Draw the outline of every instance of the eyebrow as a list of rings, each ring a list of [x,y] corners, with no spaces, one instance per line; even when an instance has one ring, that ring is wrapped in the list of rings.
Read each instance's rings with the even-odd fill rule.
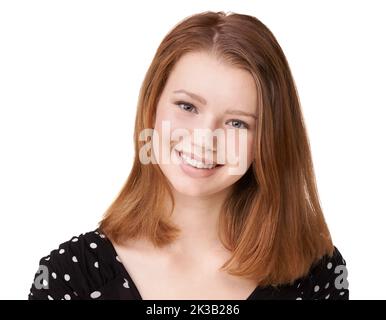
[[[225,113],[227,114],[240,115],[251,117],[255,119],[257,119],[257,115],[250,113],[239,110],[231,109],[227,109]]]
[[[202,97],[198,95],[187,91],[182,89],[177,90],[173,91],[173,93],[183,93],[189,96],[193,99],[196,100],[202,104],[205,105],[207,104],[207,101]]]
[[[207,103],[207,101],[202,97],[194,93],[190,92],[187,91],[183,89],[181,89],[173,91],[173,93],[183,93],[189,96],[193,99],[199,102],[204,105],[208,104]],[[255,114],[242,111],[243,110],[229,109],[228,109],[224,112],[227,114],[240,115],[252,117],[252,118],[257,119],[257,117]]]

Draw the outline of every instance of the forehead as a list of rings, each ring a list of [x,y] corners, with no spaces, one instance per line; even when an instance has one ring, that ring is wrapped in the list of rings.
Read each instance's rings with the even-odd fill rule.
[[[169,76],[167,83],[164,90],[170,95],[175,90],[183,89],[201,96],[207,101],[209,105],[214,104],[218,107],[224,108],[233,107],[237,107],[242,110],[247,111],[254,112],[257,104],[257,93],[255,81],[251,74],[247,71],[230,65],[223,62],[211,54],[204,52],[188,53],[181,57],[177,62]]]

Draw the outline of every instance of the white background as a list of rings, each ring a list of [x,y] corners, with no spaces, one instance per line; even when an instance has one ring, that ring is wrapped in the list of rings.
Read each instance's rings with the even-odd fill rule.
[[[256,16],[273,32],[286,54],[298,89],[309,136],[322,206],[334,240],[347,262],[351,299],[385,299],[386,242],[385,165],[386,112],[385,93],[386,58],[384,1],[102,1],[14,1],[0,1],[0,258],[0,299],[26,299],[40,259],[72,236],[92,230],[127,178],[133,157],[133,128],[139,89],[145,73],[162,38],[175,24],[188,15],[208,10],[243,13]]]

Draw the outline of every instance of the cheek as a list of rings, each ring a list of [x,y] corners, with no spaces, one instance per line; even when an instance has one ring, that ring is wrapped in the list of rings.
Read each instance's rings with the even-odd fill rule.
[[[154,127],[155,132],[156,130],[156,135],[153,135],[153,152],[157,162],[160,166],[162,171],[168,176],[172,167],[173,163],[171,158],[172,156],[171,152],[173,148],[177,143],[177,141],[172,140],[174,130],[182,128],[185,129],[188,124],[173,108],[174,107],[164,104],[160,104],[157,110]]]
[[[248,137],[247,144],[247,161],[248,165],[254,160],[255,144],[255,140],[253,135],[252,134]]]
[[[159,137],[159,149],[164,151],[168,150],[170,151],[176,144],[182,141],[184,137],[188,137],[193,140],[193,133],[195,129],[200,127],[199,121],[191,115],[187,113],[185,114],[177,110],[173,109],[173,106],[166,108],[168,107],[163,106],[157,114],[154,128],[157,132]],[[192,141],[191,139],[186,141]]]
[[[236,133],[235,137],[230,138],[232,137],[231,136],[227,137],[227,145],[232,146],[232,149],[229,149],[229,153],[231,150],[235,150],[234,152],[239,160],[242,162],[246,161],[245,162],[249,165],[253,161],[254,153],[254,144],[255,140],[254,136],[254,132],[252,130],[246,132],[246,136],[238,136]]]
[[[166,104],[164,105],[160,105],[157,111],[155,122],[155,128],[161,136],[162,134],[161,130],[162,128],[162,122],[167,122],[167,126],[170,127],[171,131],[182,128],[183,129],[190,129],[191,126],[194,126],[192,119],[185,115],[177,111],[173,105]]]
[[[159,142],[161,142],[167,140],[170,133],[169,132],[169,128],[172,128],[174,121],[175,123],[173,114],[169,111],[167,107],[163,105],[158,106],[156,116],[154,128],[156,130],[160,140]],[[162,147],[162,145],[159,146]]]
[[[160,135],[161,133],[161,129],[163,120],[164,121],[172,120],[170,119],[171,115],[167,108],[163,104],[159,104],[157,108],[157,112],[156,113],[154,129],[156,129],[157,130]]]

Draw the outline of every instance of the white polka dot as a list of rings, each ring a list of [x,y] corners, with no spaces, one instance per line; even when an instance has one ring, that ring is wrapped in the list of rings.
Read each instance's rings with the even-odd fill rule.
[[[101,239],[102,238],[105,238],[105,235],[104,234],[100,234]]]
[[[67,282],[68,281],[70,280],[70,275],[66,274],[65,273],[64,278]]]
[[[75,291],[73,292],[75,296],[78,296],[77,292]]]
[[[65,300],[71,300],[71,296],[69,294],[65,294],[64,296]]]
[[[120,262],[121,262],[120,258],[117,256],[116,255],[116,260]]]
[[[90,247],[93,249],[97,248],[97,244],[96,243],[92,243],[91,242]]]
[[[98,231],[94,231],[96,232],[94,233],[98,235],[100,233]]]
[[[62,254],[66,251],[64,249],[60,249],[59,252],[59,254]]]
[[[329,287],[329,283],[326,283],[325,288],[326,289]]]
[[[130,288],[129,284],[127,279],[123,279],[125,280],[123,284],[123,287],[128,288]]]
[[[342,296],[346,293],[343,291],[339,293],[341,294],[340,295]]]
[[[42,282],[44,287],[48,286],[48,281],[45,279],[44,278]]]
[[[55,280],[57,277],[57,276],[55,272],[52,272],[52,276]]]
[[[329,293],[325,298],[325,299],[329,299],[330,295]]]
[[[314,291],[317,292],[318,292],[320,288],[317,284],[314,288]]]
[[[73,262],[78,262],[77,257],[75,256],[73,256],[72,259]]]
[[[54,300],[49,294],[48,297],[49,300]]]
[[[78,241],[78,237],[77,239],[76,237],[72,239],[72,242],[77,242]]]
[[[50,256],[49,256],[44,259],[47,261],[49,261],[50,260]]]
[[[95,299],[101,296],[101,292],[97,291],[95,291],[91,293],[90,296],[91,298]]]
[[[95,268],[99,268],[99,263],[97,262],[95,262],[94,265]]]
[[[332,264],[330,261],[327,265],[327,269],[331,269],[332,268]]]
[[[301,284],[300,282],[297,286],[297,288],[299,288]]]
[[[301,297],[297,297],[296,300],[302,300],[302,298]]]

